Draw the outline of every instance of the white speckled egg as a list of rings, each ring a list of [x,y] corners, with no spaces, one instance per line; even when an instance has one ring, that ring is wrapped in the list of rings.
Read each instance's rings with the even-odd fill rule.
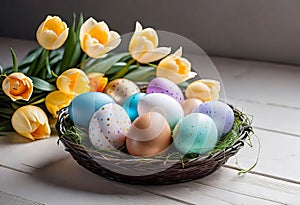
[[[132,81],[124,78],[119,78],[121,79],[116,79],[108,83],[104,91],[104,92],[112,97],[115,101],[117,103],[121,105],[123,104],[126,98],[136,93],[139,93],[140,91],[139,87]]]
[[[193,110],[193,113],[202,113],[207,115],[212,118],[215,122],[218,130],[218,134],[219,138],[227,134],[231,129],[234,123],[234,115],[233,111],[227,104],[220,101],[211,101],[203,103]]]
[[[185,100],[181,103],[181,104],[184,111],[184,113],[185,117],[188,113],[189,114],[197,107],[204,102],[199,99],[195,98],[190,98]]]
[[[127,134],[126,143],[126,147],[129,154],[136,156],[152,156],[157,154],[161,154],[167,151],[172,141],[170,128],[165,118],[160,113],[154,112],[149,112],[137,118],[131,125]]]
[[[215,146],[218,140],[218,133],[217,128],[213,120],[208,116],[204,114],[200,113],[191,113],[178,122],[173,132],[173,142],[176,149],[183,154],[204,154],[214,149]]]
[[[89,127],[89,137],[92,144],[95,148],[104,149],[117,149],[124,145],[125,141],[125,137],[129,128],[131,124],[129,117],[124,109],[119,105],[115,103],[110,103],[101,107],[93,116],[90,122]]]
[[[168,95],[160,93],[153,93],[145,96],[139,101],[138,106],[138,115],[142,115],[149,112],[157,112],[163,115],[167,120],[171,128],[171,129],[175,127],[176,123],[184,116],[184,112],[182,107],[178,101]]]

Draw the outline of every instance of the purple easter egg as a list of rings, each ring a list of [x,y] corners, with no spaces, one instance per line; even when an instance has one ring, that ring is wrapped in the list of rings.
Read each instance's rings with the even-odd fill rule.
[[[194,113],[202,113],[207,115],[211,117],[214,121],[216,125],[218,130],[218,134],[219,138],[225,135],[232,129],[234,122],[234,114],[232,109],[225,103],[218,101],[209,101],[199,105],[199,106],[192,111]]]
[[[160,77],[157,77],[150,81],[146,91],[147,94],[154,93],[162,93],[170,96],[177,100],[180,103],[182,103],[184,99],[183,93],[182,92],[180,88],[173,82],[168,79]]]

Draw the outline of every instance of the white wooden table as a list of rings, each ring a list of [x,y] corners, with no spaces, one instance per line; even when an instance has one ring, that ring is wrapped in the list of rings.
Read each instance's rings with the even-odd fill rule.
[[[259,161],[256,167],[248,174],[239,177],[235,157],[231,158],[225,166],[209,176],[192,182],[163,186],[136,186],[123,184],[108,180],[93,174],[78,165],[64,150],[63,145],[57,145],[57,136],[54,135],[48,139],[32,142],[12,133],[0,138],[0,205],[39,204],[52,204],[56,205],[79,204],[229,204],[300,204],[300,90],[300,67],[258,62],[219,58],[212,58],[222,78],[227,95],[228,101],[246,112],[254,116],[255,133],[261,144]],[[9,47],[13,47],[19,58],[23,57],[27,51],[35,46],[34,42],[11,39],[0,38],[0,64],[6,66],[10,64]],[[244,148],[238,153],[237,158],[240,166],[247,168],[255,162],[258,151],[258,140],[253,138],[254,148]]]

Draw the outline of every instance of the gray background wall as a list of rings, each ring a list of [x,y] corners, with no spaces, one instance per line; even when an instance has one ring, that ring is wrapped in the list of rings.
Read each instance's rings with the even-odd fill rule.
[[[31,39],[35,39],[35,31],[42,20],[49,14],[61,16],[66,22],[71,23],[72,15],[73,12],[82,12],[87,19],[90,15],[99,20],[105,20],[111,28],[118,31],[122,34],[133,31],[135,21],[138,20],[145,26],[151,26],[158,29],[176,33],[186,37],[198,44],[202,49],[210,55],[251,59],[293,64],[300,64],[300,0],[159,0],[75,0],[53,0],[49,1],[39,0],[1,0],[0,11],[0,36],[4,36]]]

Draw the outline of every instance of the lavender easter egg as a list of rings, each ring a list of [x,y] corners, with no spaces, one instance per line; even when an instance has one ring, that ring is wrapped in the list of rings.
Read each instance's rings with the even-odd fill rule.
[[[214,149],[215,146],[218,140],[218,133],[217,128],[214,121],[208,116],[204,114],[200,113],[191,113],[179,121],[175,127],[173,133],[172,138],[173,136],[173,142],[176,149],[183,154],[205,154]]]
[[[157,77],[150,81],[146,91],[147,94],[154,93],[162,93],[170,96],[177,100],[180,104],[184,99],[184,97],[182,92],[180,88],[173,82],[168,79],[160,77]]]
[[[231,129],[234,123],[234,114],[232,109],[226,104],[220,101],[209,101],[199,105],[199,106],[192,111],[194,113],[202,113],[207,115],[211,117],[215,122],[218,130],[218,134],[219,138],[227,134]]]

